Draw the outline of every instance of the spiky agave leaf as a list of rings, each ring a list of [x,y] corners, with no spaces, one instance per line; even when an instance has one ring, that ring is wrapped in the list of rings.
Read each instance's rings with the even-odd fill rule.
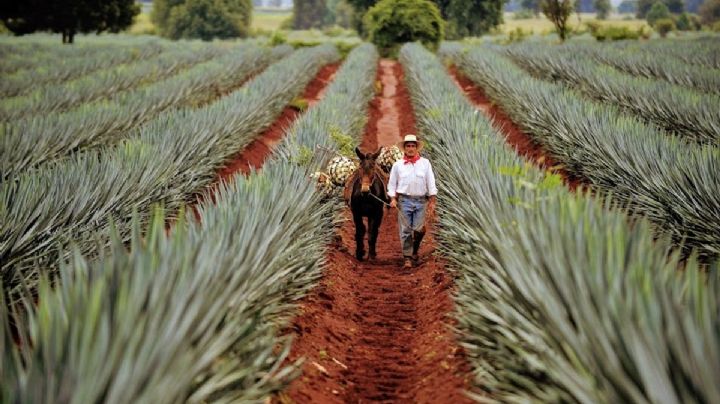
[[[225,53],[224,48],[203,46],[199,48],[182,48],[164,52],[133,64],[118,66],[110,70],[103,70],[80,79],[39,89],[25,96],[7,99],[0,101],[0,121],[11,121],[29,116],[46,114],[68,110],[83,103],[107,98],[116,94],[144,84],[149,84],[181,70]]]
[[[61,257],[56,254],[58,246],[67,246],[72,239],[84,254],[97,253],[95,238],[106,230],[110,218],[117,220],[119,230],[126,238],[129,233],[128,222],[134,210],[146,216],[149,204],[163,202],[172,212],[191,200],[192,196],[214,180],[218,168],[231,156],[246,146],[264,127],[269,126],[294,94],[302,90],[322,64],[337,59],[339,54],[331,44],[298,51],[281,62],[271,66],[239,90],[207,107],[195,110],[186,109],[163,115],[143,126],[123,147],[99,150],[77,155],[55,167],[48,167],[22,176],[16,181],[0,184],[0,211],[2,226],[0,230],[0,255],[5,279],[22,278],[32,280],[38,271],[52,271]],[[4,286],[12,288],[18,285],[10,283]]]
[[[671,41],[653,41],[633,43],[635,41],[622,41],[612,44],[613,47],[631,52],[637,52],[655,55],[662,54],[670,58],[675,58],[689,64],[699,66],[703,66],[711,68],[720,69],[720,53],[715,40],[710,37],[709,40],[693,40],[689,41],[685,40]]]
[[[192,324],[202,314],[202,310],[183,310],[176,304],[163,304],[163,297],[182,297],[199,307],[213,306],[228,309],[228,320],[218,332],[211,333],[218,328],[195,327],[195,334],[210,335],[191,346],[197,348],[186,351],[180,339],[174,338],[165,353],[180,349],[189,356],[201,357],[190,370],[202,369],[189,390],[171,375],[163,376],[152,364],[158,363],[138,356],[128,358],[123,376],[127,393],[121,397],[134,399],[135,381],[141,386],[152,386],[142,391],[143,397],[159,398],[160,402],[171,401],[171,397],[178,392],[189,391],[188,401],[236,401],[259,400],[293,369],[278,369],[281,358],[273,354],[272,348],[283,339],[270,341],[260,332],[239,336],[245,328],[236,326],[236,318],[256,313],[255,327],[264,331],[284,323],[288,316],[287,305],[301,297],[318,277],[323,258],[323,249],[328,242],[332,223],[328,210],[335,209],[333,204],[320,203],[305,177],[303,168],[279,159],[272,159],[263,169],[262,174],[252,174],[248,179],[237,179],[231,185],[221,187],[217,196],[217,204],[206,204],[198,208],[202,223],[177,224],[170,240],[163,239],[161,221],[142,239],[136,231],[130,253],[119,247],[96,265],[103,269],[102,263],[133,263],[136,270],[122,272],[131,276],[142,277],[144,273],[161,273],[156,282],[135,282],[130,285],[145,295],[148,289],[158,290],[166,288],[166,293],[156,292],[155,316],[167,319],[173,307],[180,324]],[[344,119],[336,124],[355,121],[366,109],[364,101],[342,115]],[[184,269],[181,275],[169,271],[166,263],[188,262],[207,270]],[[241,276],[244,294],[225,298],[226,289],[233,290],[235,276]],[[189,287],[172,293],[163,276],[191,279],[174,283]],[[357,77],[354,70],[340,70],[336,77],[345,82]],[[157,339],[147,334],[142,340],[152,346],[162,345]],[[63,277],[63,290],[73,288],[73,277]],[[324,106],[333,95],[331,88],[325,100],[316,107],[321,110],[333,110]],[[187,356],[168,362],[171,358],[156,356],[163,363],[179,363]],[[105,378],[112,383],[110,391],[117,392],[121,383]],[[223,263],[240,268],[228,272]],[[178,373],[181,369],[169,364],[167,368]],[[156,321],[160,326],[148,331],[162,330],[163,321]],[[319,115],[320,119],[328,119],[336,115]],[[172,384],[159,383],[163,380],[173,380]],[[121,347],[127,340],[114,342]],[[287,189],[298,190],[289,196]],[[159,354],[149,347],[144,351]],[[239,331],[228,336],[227,330]],[[86,262],[77,258],[73,264]],[[225,286],[223,290],[214,289],[219,285]],[[169,330],[165,333],[175,336],[175,332]],[[211,364],[203,369],[201,363]],[[147,384],[148,379],[159,382]],[[137,372],[137,378],[128,379]]]
[[[195,402],[215,401],[230,397],[244,401],[261,399],[278,386],[290,373],[279,368],[284,352],[275,352],[277,327],[283,318],[279,313],[306,291],[318,277],[324,245],[329,242],[329,226],[320,226],[330,207],[321,205],[301,170],[288,164],[275,164],[246,179],[240,176],[231,184],[223,186],[217,195],[216,203],[199,207],[201,223],[178,221],[169,237],[165,236],[165,216],[157,213],[145,235],[141,234],[140,221],[136,216],[130,252],[123,244],[119,233],[114,229],[112,250],[97,262],[91,262],[77,254],[61,269],[63,281],[54,289],[45,277],[40,284],[37,310],[29,312],[32,343],[20,347],[27,362],[3,358],[14,367],[2,373],[4,393],[21,401],[72,402],[172,402],[188,400]],[[299,190],[289,195],[287,189]]]
[[[167,109],[203,105],[227,91],[231,90],[251,75],[263,69],[270,63],[290,53],[287,47],[279,47],[271,51],[249,45],[241,45],[236,48],[229,50],[228,54],[198,65],[168,79],[139,89],[114,96],[108,101],[85,104],[71,111],[27,118],[4,126],[5,135],[0,138],[0,162],[1,180],[8,180],[29,168],[83,149],[118,143],[138,126],[148,121]]]
[[[507,113],[571,172],[590,181],[595,187],[612,192],[615,200],[655,223],[661,231],[670,233],[675,241],[697,249],[709,261],[720,255],[720,234],[716,230],[720,225],[720,186],[720,153],[716,147],[687,144],[635,119],[625,116],[616,108],[591,102],[557,85],[533,79],[503,57],[481,49],[459,52],[455,49],[452,56],[467,76],[482,86],[490,98],[499,103]]]
[[[619,50],[603,44],[591,44],[585,43],[581,46],[577,44],[569,44],[563,47],[563,51],[570,52],[577,52],[591,57],[603,63],[625,72],[638,76],[650,78],[659,78],[671,83],[685,86],[709,93],[720,94],[720,70],[688,64],[671,56],[671,52],[663,52],[652,54],[641,52],[631,52]],[[684,42],[676,42],[675,46],[679,47],[686,46]]]
[[[419,45],[407,45],[400,52],[422,133],[434,142],[432,159],[443,185],[439,201],[441,249],[456,271],[459,329],[475,371],[477,388],[490,390],[490,400],[509,402],[541,401],[618,402],[641,402],[666,400],[707,402],[719,399],[720,391],[711,376],[718,371],[720,347],[719,323],[720,301],[717,262],[708,274],[700,269],[694,256],[684,262],[685,269],[678,272],[679,256],[667,239],[655,237],[647,221],[639,220],[631,225],[625,212],[617,210],[611,200],[601,201],[587,194],[573,195],[518,158],[487,119],[477,113],[451,82],[439,62]]]
[[[357,143],[367,119],[365,112],[367,108],[367,104],[373,96],[373,84],[379,56],[376,49],[373,45],[365,43],[354,48],[348,55],[345,61],[336,74],[335,78],[328,88],[323,98],[323,102],[310,110],[300,118],[287,133],[283,142],[274,153],[275,158],[285,158],[299,154],[300,149],[315,150],[317,146],[338,152],[340,148],[347,144],[338,144],[337,139],[344,140],[345,136],[337,136],[338,133],[352,136]],[[312,161],[308,163],[308,172],[322,170],[327,162],[315,153]]]
[[[85,52],[78,52],[80,57],[63,58],[63,55],[75,53],[71,51],[44,50],[33,54],[33,57],[50,51],[50,56],[46,58],[47,64],[40,63],[35,69],[25,70],[20,70],[3,78],[0,84],[0,94],[4,97],[10,97],[19,96],[30,92],[44,85],[51,85],[58,82],[72,80],[97,71],[126,63],[131,63],[154,55],[166,49],[175,47],[168,41],[162,41],[148,38],[147,40],[138,40],[119,46],[113,46],[94,53],[90,56]]]
[[[560,81],[577,88],[583,93],[594,99],[618,106],[646,121],[688,140],[716,145],[720,144],[720,122],[717,118],[717,112],[720,108],[720,96],[712,94],[704,94],[684,87],[653,79],[631,76],[605,66],[599,65],[582,53],[569,53],[551,46],[540,47],[513,46],[504,50],[516,63],[539,77]]]

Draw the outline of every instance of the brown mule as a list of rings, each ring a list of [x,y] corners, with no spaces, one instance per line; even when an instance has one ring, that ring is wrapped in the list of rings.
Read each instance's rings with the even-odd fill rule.
[[[375,162],[381,150],[371,153],[363,153],[356,147],[356,153],[360,159],[360,166],[348,180],[346,187],[345,197],[351,209],[355,226],[356,258],[362,261],[365,255],[364,240],[366,229],[362,218],[367,217],[368,247],[369,253],[368,257],[371,261],[376,258],[376,247],[377,237],[383,216],[384,204],[389,202],[385,186],[387,180],[381,169]]]

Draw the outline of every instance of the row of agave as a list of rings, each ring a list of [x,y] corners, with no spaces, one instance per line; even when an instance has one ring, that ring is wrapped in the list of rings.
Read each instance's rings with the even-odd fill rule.
[[[633,76],[604,65],[599,64],[581,52],[567,52],[556,46],[550,45],[541,47],[522,45],[507,48],[505,52],[510,56],[515,63],[539,77],[552,80],[558,80],[572,86],[591,98],[617,106],[628,112],[683,138],[709,144],[720,145],[720,121],[718,117],[720,109],[720,95],[703,93],[661,80]]]
[[[4,41],[0,40],[0,73],[7,76],[22,70],[34,70],[38,72],[46,70],[56,64],[63,64],[72,59],[93,58],[86,68],[91,70],[93,65],[101,67],[106,60],[96,60],[95,57],[105,52],[117,51],[129,44],[120,45],[111,41],[104,46],[97,43],[87,43],[83,42],[71,47],[58,47],[56,42],[54,47],[37,41],[22,43]]]
[[[0,121],[13,121],[24,117],[42,115],[63,111],[80,106],[81,104],[107,98],[124,91],[160,80],[200,63],[223,54],[228,50],[217,46],[206,46],[198,47],[172,48],[148,58],[130,63],[119,65],[109,69],[103,69],[78,79],[40,87],[23,96],[4,99],[0,102]]]
[[[30,168],[81,150],[117,143],[133,129],[167,110],[202,105],[235,88],[249,77],[291,52],[291,48],[287,46],[276,47],[272,50],[251,45],[240,45],[229,50],[227,54],[214,58],[166,79],[134,90],[120,93],[102,101],[82,105],[70,111],[32,117],[8,123],[1,129],[4,133],[0,140],[0,181],[7,180]]]
[[[30,311],[28,333],[21,333],[22,342],[19,346],[11,341],[6,312],[0,312],[4,317],[4,338],[0,342],[3,358],[0,370],[0,395],[6,400],[28,402],[44,401],[113,402],[260,402],[298,372],[296,366],[282,367],[290,342],[277,331],[286,325],[293,303],[305,294],[319,276],[331,230],[333,204],[321,202],[307,175],[312,169],[297,164],[301,134],[310,136],[309,146],[321,141],[330,147],[326,131],[332,126],[359,133],[373,87],[373,80],[357,80],[375,68],[377,54],[370,45],[361,45],[351,52],[322,100],[288,130],[295,137],[259,171],[221,186],[214,200],[199,205],[199,222],[191,214],[178,221],[166,237],[164,216],[159,212],[142,237],[139,220],[135,220],[130,252],[121,244],[121,235],[114,231],[112,251],[94,262],[76,255],[62,267],[62,281],[54,290],[47,279],[42,279],[37,308]]]
[[[348,114],[347,111],[353,111],[357,108],[357,104],[365,105],[369,102],[373,95],[378,56],[375,46],[365,43],[353,50],[353,58],[348,57],[342,67],[342,71],[354,72],[337,76],[324,96],[322,104],[308,111],[288,132],[283,142],[275,153],[286,158],[290,155],[312,157],[302,159],[308,161],[312,170],[316,170],[320,168],[327,156],[323,152],[324,148],[337,151],[345,145],[339,143],[349,138],[355,140],[355,144],[359,143],[367,119],[365,114]]]
[[[113,47],[100,51],[92,52],[91,56],[82,48],[76,51],[80,57],[67,57],[66,52],[47,51],[51,52],[51,58],[44,58],[40,56],[45,50],[29,54],[31,65],[23,64],[23,70],[18,70],[4,77],[0,84],[0,97],[8,97],[24,95],[42,86],[76,79],[100,70],[131,62],[148,58],[169,47],[176,47],[165,42],[154,40],[137,40],[136,42],[120,47]]]
[[[173,41],[165,40],[157,36],[124,34],[125,33],[103,35],[91,34],[80,34],[75,37],[80,39],[71,46],[65,47],[58,46],[57,35],[52,33],[42,32],[18,36],[6,35],[0,36],[0,56],[12,56],[10,60],[23,57],[49,52],[58,56],[66,56],[70,57],[88,52],[117,47],[135,46],[144,43],[172,44]],[[2,59],[0,64],[4,63],[6,59]]]
[[[630,74],[650,78],[658,78],[671,83],[695,89],[702,92],[720,94],[720,70],[712,68],[689,64],[680,59],[664,55],[635,52],[622,51],[603,44],[579,44],[569,43],[561,48],[563,52],[578,53],[591,57],[598,61]],[[677,46],[682,46],[683,42],[676,42]]]
[[[355,57],[344,62],[343,69],[354,72],[337,78],[331,84],[329,93],[324,98],[327,102],[311,110],[288,131],[287,135],[275,154],[282,158],[292,158],[304,165],[312,172],[311,177],[317,180],[316,187],[323,197],[330,200],[341,196],[343,183],[357,167],[357,162],[348,156],[361,141],[362,130],[366,123],[366,114],[347,114],[343,112],[356,110],[358,105],[366,105],[373,96],[378,57],[376,48],[369,44],[362,44],[354,50]]]
[[[672,41],[662,40],[642,42],[634,41],[618,41],[611,46],[621,49],[633,52],[639,52],[653,54],[662,54],[671,57],[677,58],[689,64],[708,67],[716,69],[720,69],[720,47],[717,43],[717,37],[712,35],[692,40],[684,40]]]
[[[84,254],[97,253],[96,241],[110,228],[113,220],[123,238],[129,237],[129,223],[133,211],[146,212],[152,203],[163,203],[171,213],[193,199],[193,195],[214,181],[216,171],[230,157],[250,143],[254,137],[273,122],[287,104],[300,94],[322,65],[339,59],[339,54],[332,44],[297,51],[272,65],[241,88],[218,101],[198,109],[182,109],[163,115],[141,127],[119,146],[95,149],[74,155],[56,165],[48,165],[21,175],[16,180],[0,183],[0,251],[1,273],[8,289],[18,288],[23,280],[32,284],[39,272],[52,271],[64,256],[57,252],[72,243]]]
[[[479,48],[464,52],[457,47],[445,46],[444,50],[468,77],[483,88],[489,98],[500,105],[508,115],[565,167],[568,172],[586,180],[597,189],[613,193],[614,201],[653,221],[662,232],[668,232],[677,243],[694,249],[710,261],[720,256],[720,199],[720,151],[717,147],[688,144],[666,134],[609,105],[595,103],[561,86],[532,78],[506,58],[494,52]]]
[[[443,183],[438,204],[440,249],[455,272],[457,327],[473,369],[477,400],[504,402],[708,402],[720,400],[720,388],[715,379],[720,367],[720,267],[716,264],[705,273],[693,256],[683,262],[668,238],[656,238],[647,220],[637,219],[631,225],[626,212],[614,208],[612,200],[588,193],[571,193],[561,184],[558,175],[543,173],[517,156],[490,121],[475,109],[452,81],[440,61],[418,44],[405,45],[400,52],[421,132],[431,145],[433,163]],[[684,271],[676,270],[682,262]]]

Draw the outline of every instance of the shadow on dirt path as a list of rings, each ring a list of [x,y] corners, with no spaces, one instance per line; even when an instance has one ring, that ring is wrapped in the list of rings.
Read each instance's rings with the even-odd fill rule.
[[[470,370],[449,326],[452,322],[448,316],[454,308],[451,297],[452,279],[441,262],[433,256],[435,241],[430,233],[420,250],[421,264],[413,269],[403,269],[396,215],[395,211],[386,210],[378,240],[378,260],[370,263],[357,261],[351,253],[355,251],[354,228],[349,211],[345,212],[346,222],[340,228],[335,242],[330,246],[323,278],[317,288],[302,302],[300,314],[293,323],[294,344],[289,360],[304,357],[303,374],[284,392],[273,399],[276,403],[350,403],[373,402],[452,403],[470,402],[463,392],[469,387]],[[375,150],[378,146],[394,144],[406,133],[416,133],[414,118],[409,96],[404,86],[402,68],[396,61],[381,60],[377,79],[383,83],[382,92],[371,101],[368,122],[361,145],[364,151]]]

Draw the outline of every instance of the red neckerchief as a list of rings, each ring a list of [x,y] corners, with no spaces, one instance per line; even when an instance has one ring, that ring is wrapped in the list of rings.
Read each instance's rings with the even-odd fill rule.
[[[409,157],[406,155],[404,155],[403,160],[404,160],[404,164],[413,164],[417,162],[420,158],[420,156],[421,155],[417,154],[413,157]]]

